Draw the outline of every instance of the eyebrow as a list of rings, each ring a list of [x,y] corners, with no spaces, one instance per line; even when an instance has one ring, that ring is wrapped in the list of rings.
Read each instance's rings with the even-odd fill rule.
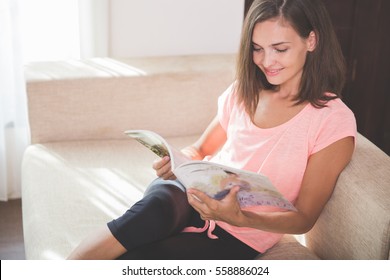
[[[284,44],[288,44],[292,42],[286,42],[288,41],[284,42],[280,42],[272,44],[270,45],[273,47],[274,47]],[[262,47],[260,45],[252,41],[252,44],[257,46]]]

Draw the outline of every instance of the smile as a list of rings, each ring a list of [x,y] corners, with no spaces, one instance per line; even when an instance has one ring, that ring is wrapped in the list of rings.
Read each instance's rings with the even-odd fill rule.
[[[271,77],[276,76],[284,69],[264,69],[265,75]]]

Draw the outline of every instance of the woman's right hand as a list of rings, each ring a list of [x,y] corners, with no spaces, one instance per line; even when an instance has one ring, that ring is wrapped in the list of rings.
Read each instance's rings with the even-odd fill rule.
[[[169,157],[167,156],[164,157],[155,161],[154,162],[152,168],[156,171],[156,175],[161,178],[165,180],[175,180],[176,178],[171,169],[171,162]]]

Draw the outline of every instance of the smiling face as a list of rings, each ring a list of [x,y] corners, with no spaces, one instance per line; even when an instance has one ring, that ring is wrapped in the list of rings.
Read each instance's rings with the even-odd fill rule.
[[[307,52],[314,50],[316,41],[314,32],[311,32],[307,39],[301,38],[291,25],[285,21],[278,19],[275,19],[257,23],[254,28],[252,36],[253,61],[261,70],[265,75],[269,83],[280,86],[280,89],[284,88],[298,90],[306,57]]]

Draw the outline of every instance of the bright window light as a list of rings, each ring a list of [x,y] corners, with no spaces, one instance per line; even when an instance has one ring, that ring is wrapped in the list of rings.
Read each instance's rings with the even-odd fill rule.
[[[21,20],[23,37],[22,38],[23,46],[24,62],[57,60],[72,59],[80,59],[79,16],[78,0],[21,0]]]

